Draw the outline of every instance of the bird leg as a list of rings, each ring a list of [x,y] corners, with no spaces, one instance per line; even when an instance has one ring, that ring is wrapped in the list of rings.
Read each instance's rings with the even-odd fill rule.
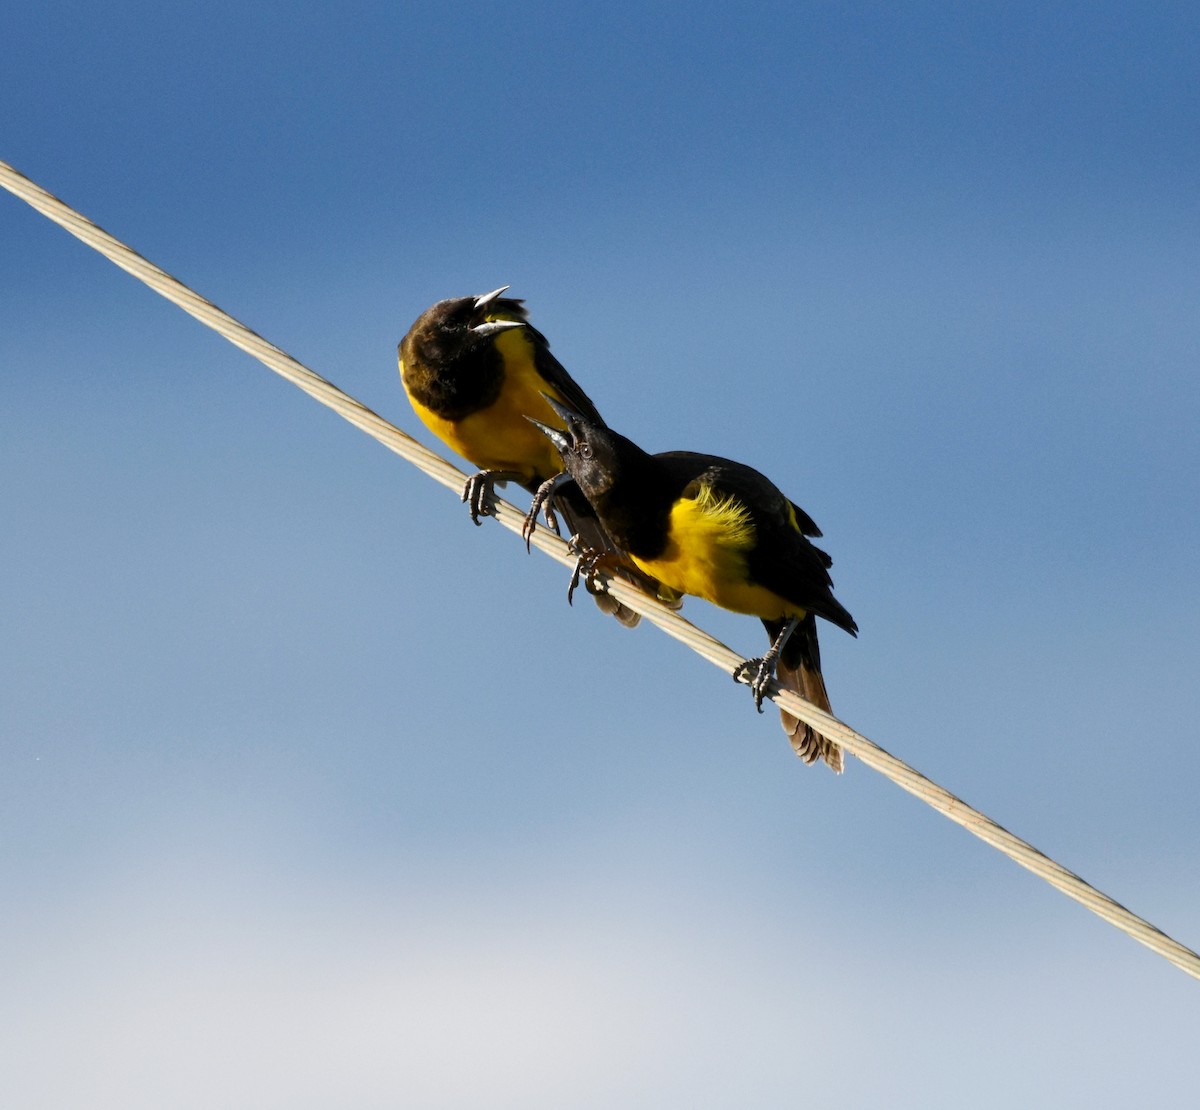
[[[588,592],[594,594],[604,592],[596,582],[597,575],[602,570],[612,571],[625,565],[617,553],[591,548],[578,548],[578,537],[573,537],[570,543],[580,551],[568,588],[568,603],[573,604],[573,595],[581,580]]]
[[[547,526],[554,531],[556,535],[561,535],[554,509],[554,492],[563,485],[573,480],[568,472],[564,471],[542,483],[535,492],[532,503],[522,527],[521,535],[525,540],[528,552],[539,511],[544,510]]]
[[[521,475],[515,472],[500,470],[482,470],[469,477],[462,492],[461,500],[469,505],[470,517],[477,526],[481,525],[480,517],[494,515],[495,486],[497,482],[502,484],[509,480],[519,480]]]
[[[784,626],[775,639],[767,653],[761,657],[744,661],[734,671],[732,676],[735,682],[745,682],[751,687],[757,711],[762,714],[762,703],[769,684],[775,676],[777,666],[784,646],[799,622],[799,618],[793,616]]]

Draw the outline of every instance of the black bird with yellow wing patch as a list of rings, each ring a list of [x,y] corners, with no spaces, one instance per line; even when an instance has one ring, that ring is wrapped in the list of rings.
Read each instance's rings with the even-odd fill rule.
[[[526,417],[554,426],[562,424],[547,397],[566,404],[600,427],[604,424],[594,405],[550,350],[546,337],[529,323],[523,300],[503,297],[507,285],[486,294],[442,300],[421,313],[398,347],[401,380],[415,413],[439,439],[481,470],[467,480],[462,496],[476,525],[489,512],[494,484],[513,480],[532,493],[564,469],[556,449]],[[582,546],[617,553],[589,504],[570,483],[556,487],[554,505]],[[614,599],[597,594],[597,604],[632,627],[640,617]]]
[[[647,453],[626,438],[559,403],[552,402],[563,428],[541,425],[541,432],[555,445],[568,472],[590,502],[608,533],[638,568],[676,592],[702,597],[723,608],[759,617],[772,640],[768,653],[737,668],[735,679],[749,682],[759,709],[772,677],[827,712],[831,708],[821,671],[816,622],[817,615],[856,636],[858,625],[832,594],[831,559],[808,539],[822,535],[812,519],[755,469],[721,457],[689,452]],[[808,763],[822,757],[836,772],[842,770],[842,750],[832,741],[784,711],[782,723],[797,753]],[[603,562],[600,556],[582,559],[585,570]]]

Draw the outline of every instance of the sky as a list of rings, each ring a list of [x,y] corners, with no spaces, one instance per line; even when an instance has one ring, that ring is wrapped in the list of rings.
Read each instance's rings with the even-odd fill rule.
[[[565,597],[566,573],[493,523],[475,529],[453,496],[7,194],[0,194],[0,978],[0,1100],[21,1108],[456,1108],[1194,1106],[1200,1012],[1198,983],[855,761],[841,778],[795,760],[773,714],[755,715],[748,692],[647,625],[632,632]],[[741,459],[768,474],[819,523],[859,639],[823,629],[825,677],[839,717],[1184,943],[1200,946],[1199,574],[1200,15],[1188,4],[486,4],[66,4],[52,1],[9,13],[0,46],[1,158],[426,444],[396,376],[395,343],[430,302],[508,285],[610,423],[649,450],[696,449]],[[766,647],[759,622],[689,601],[686,615],[747,655]]]

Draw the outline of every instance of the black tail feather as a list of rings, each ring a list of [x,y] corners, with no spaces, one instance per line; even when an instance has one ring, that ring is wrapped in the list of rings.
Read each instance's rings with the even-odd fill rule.
[[[782,688],[795,692],[821,710],[832,713],[832,709],[821,672],[820,655],[815,616],[809,612],[798,624],[785,644],[776,672],[776,679]],[[822,758],[836,774],[842,772],[844,764],[842,749],[833,741],[794,716],[781,709],[781,723],[797,755],[808,765]],[[786,622],[763,620],[764,625],[773,643]]]

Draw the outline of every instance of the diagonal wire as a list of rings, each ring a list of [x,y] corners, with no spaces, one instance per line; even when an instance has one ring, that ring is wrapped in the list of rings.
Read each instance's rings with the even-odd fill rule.
[[[125,270],[445,486],[461,492],[466,476],[457,468],[178,281],[8,165],[0,161],[0,184]],[[1200,980],[1200,956],[1092,886],[1078,876],[848,726],[793,693],[776,689],[770,696],[776,704],[817,729],[873,769],[1192,976]],[[608,578],[607,589],[630,608],[729,674],[744,658],[647,595],[619,579]],[[559,562],[574,567],[575,558],[561,539],[540,526],[532,537],[533,544]],[[502,525],[519,534],[525,513],[497,498],[496,515]]]

